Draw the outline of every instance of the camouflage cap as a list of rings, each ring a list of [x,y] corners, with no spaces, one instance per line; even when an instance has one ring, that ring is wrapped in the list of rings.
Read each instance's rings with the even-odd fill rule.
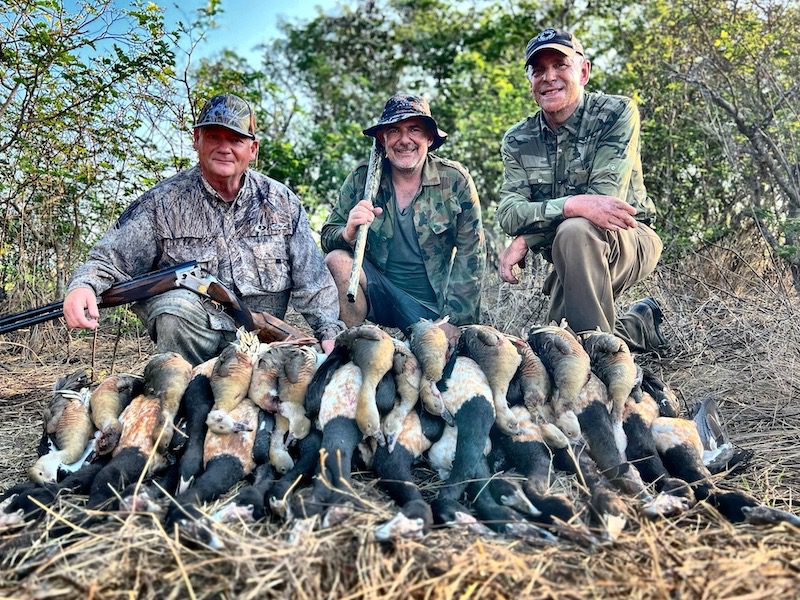
[[[575,36],[563,30],[557,29],[549,28],[542,31],[528,42],[525,53],[525,66],[527,67],[531,62],[535,54],[540,51],[546,49],[553,49],[558,51],[567,56],[572,57],[578,54],[584,57],[584,51],[582,46]]]
[[[255,114],[247,101],[233,94],[222,94],[215,96],[208,100],[202,109],[193,129],[209,126],[221,126],[255,140]]]
[[[427,100],[419,96],[407,94],[395,94],[387,101],[377,124],[362,131],[365,135],[373,137],[384,127],[411,118],[419,118],[429,124],[434,139],[428,150],[433,151],[442,145],[448,134],[439,129],[436,122],[431,115],[429,104]]]

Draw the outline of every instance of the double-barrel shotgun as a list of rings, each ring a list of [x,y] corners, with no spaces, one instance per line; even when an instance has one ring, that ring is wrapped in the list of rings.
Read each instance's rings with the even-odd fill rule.
[[[317,341],[301,330],[266,312],[252,312],[237,295],[217,280],[217,278],[202,271],[194,260],[139,276],[111,287],[98,297],[98,308],[112,307],[147,299],[170,290],[181,288],[190,290],[219,304],[234,320],[237,324],[249,331],[257,331],[261,342],[269,342],[292,339],[313,343]],[[51,304],[19,313],[0,315],[0,334],[63,317],[63,302],[59,301]]]

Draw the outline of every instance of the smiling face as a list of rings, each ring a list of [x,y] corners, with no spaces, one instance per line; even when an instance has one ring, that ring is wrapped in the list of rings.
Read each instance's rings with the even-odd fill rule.
[[[430,146],[433,142],[433,137],[427,125],[422,119],[414,117],[383,127],[378,135],[386,151],[386,155],[395,170],[410,172],[421,170]]]
[[[552,128],[558,127],[570,117],[579,104],[583,89],[589,79],[590,63],[578,54],[570,58],[555,49],[545,49],[536,53],[532,59],[529,77],[532,95],[544,113],[546,119]]]
[[[218,126],[205,126],[194,130],[194,146],[197,151],[199,162],[203,175],[211,185],[220,191],[217,186],[227,187],[232,183],[237,184],[248,167],[249,162],[255,160],[258,150],[258,141],[242,135],[224,127]]]

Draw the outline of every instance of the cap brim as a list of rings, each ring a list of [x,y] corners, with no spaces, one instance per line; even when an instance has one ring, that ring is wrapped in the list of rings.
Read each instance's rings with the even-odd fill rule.
[[[219,123],[205,123],[193,126],[193,129],[197,129],[210,126],[216,126],[225,128],[235,132],[236,133],[252,140],[256,139],[255,135],[235,127],[231,126],[227,124]]]
[[[530,63],[534,56],[539,52],[546,49],[553,49],[571,58],[578,54],[582,54],[573,48],[557,43],[551,43],[549,44],[544,44],[536,48],[527,59],[525,65],[526,66]]]

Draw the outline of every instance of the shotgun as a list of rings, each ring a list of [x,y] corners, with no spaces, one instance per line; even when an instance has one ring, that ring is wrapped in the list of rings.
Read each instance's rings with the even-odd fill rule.
[[[290,339],[311,343],[317,343],[315,339],[301,330],[266,312],[254,312],[248,309],[238,296],[217,280],[214,276],[204,273],[194,260],[148,273],[111,287],[98,297],[98,308],[112,307],[147,299],[170,290],[179,288],[188,289],[217,303],[233,318],[236,323],[249,331],[257,331],[260,341],[267,342]],[[0,335],[17,329],[56,319],[63,316],[63,302],[59,301],[51,304],[20,313],[0,315]]]
[[[360,273],[364,256],[369,224],[363,224],[358,227],[354,248],[353,263],[347,290],[347,298],[350,303],[355,303],[359,286]],[[379,188],[382,171],[383,148],[379,143],[376,138],[371,149],[364,192],[364,198],[373,204]]]

